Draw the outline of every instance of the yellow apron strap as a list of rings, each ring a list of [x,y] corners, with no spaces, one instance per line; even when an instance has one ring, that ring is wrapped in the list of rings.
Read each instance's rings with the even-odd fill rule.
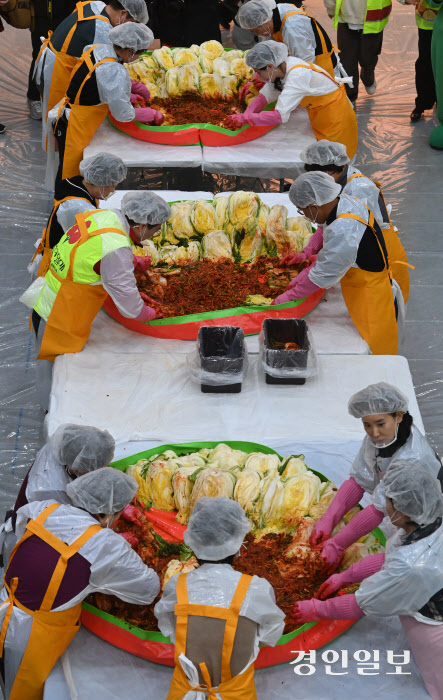
[[[337,218],[344,218],[356,220],[362,223],[366,226],[370,227],[375,237],[381,253],[385,264],[385,268],[388,272],[389,276],[392,282],[392,273],[387,255],[384,251],[379,239],[375,232],[375,226],[374,228],[375,218],[373,214],[365,204],[361,202],[367,209],[369,214],[369,221],[367,222],[359,216],[352,214],[348,213],[344,213],[337,216]]]
[[[206,663],[199,663],[199,667],[201,671],[206,687],[203,687],[202,690],[207,693],[207,700],[217,700],[217,691],[213,688],[209,672]],[[191,689],[194,690],[199,690],[199,687]]]
[[[101,525],[92,525],[76,540],[69,546],[64,543],[60,540],[58,541],[64,546],[65,550],[61,554],[53,573],[44,598],[41,605],[40,610],[44,612],[49,612],[52,607],[65,573],[69,559],[76,554],[83,545],[94,535],[101,530]],[[50,539],[44,540],[53,547]],[[53,533],[46,533],[51,535]]]
[[[319,68],[310,62],[306,62],[303,64],[298,64],[293,66],[289,69],[288,74],[293,70],[297,68],[309,68],[312,70],[329,78],[334,82],[338,89],[341,87],[341,84],[336,81],[332,76],[323,69]]]
[[[46,232],[49,232],[52,222],[53,218],[57,211],[60,205],[66,201],[72,199],[85,199],[84,197],[76,196],[67,196],[60,200],[54,199],[54,203],[52,211],[49,218],[48,223],[42,233],[42,237],[36,250],[31,260],[32,263],[38,254],[40,254],[45,247],[46,239]],[[97,205],[97,200],[95,204]]]
[[[92,232],[89,232],[86,224],[86,217],[89,213],[83,212],[76,215],[76,222],[80,231],[80,238],[73,246],[70,256],[70,265],[67,273],[66,280],[73,281],[73,269],[75,256],[79,246],[87,240],[98,235],[105,233],[117,233],[121,235],[126,236],[124,232],[115,227],[110,227],[100,228]]]
[[[111,62],[117,63],[116,59],[112,57],[108,57],[103,59],[99,61],[95,64],[93,64],[90,56],[93,50],[99,44],[96,44],[83,54],[83,59],[86,64],[88,68],[88,73],[81,84],[78,90],[75,98],[74,103],[78,105],[81,93],[85,84],[91,77],[94,72],[98,66],[104,63]]]
[[[175,613],[177,617],[176,622],[175,655],[175,664],[179,665],[179,657],[181,653],[185,654],[186,650],[187,630],[187,616],[184,609],[182,610],[177,610],[178,606],[188,606],[188,598],[186,580],[186,575],[181,573],[178,577],[176,590],[177,598],[177,605],[175,609]]]
[[[324,54],[329,53],[329,54],[333,52],[328,52],[325,41],[323,32],[321,30],[316,19],[312,16],[305,12],[298,10],[292,11],[285,14],[282,20],[281,29],[282,29],[288,17],[295,15],[301,15],[306,16],[310,19],[315,23],[320,40],[321,44],[322,52]]]
[[[9,591],[9,597],[5,602],[9,601],[8,609],[5,616],[0,633],[0,658],[3,657],[4,642],[9,624],[12,614],[14,605],[13,600],[18,583],[18,578],[14,577],[11,581],[11,587]]]
[[[35,60],[36,64],[40,58],[42,53],[43,53],[44,49],[50,45],[50,39],[53,33],[50,29],[48,32],[48,36],[44,39],[41,46],[36,59]]]
[[[223,643],[221,670],[221,683],[225,682],[232,679],[230,663],[241,606],[244,600],[251,582],[252,577],[242,573],[229,608],[225,628]]]

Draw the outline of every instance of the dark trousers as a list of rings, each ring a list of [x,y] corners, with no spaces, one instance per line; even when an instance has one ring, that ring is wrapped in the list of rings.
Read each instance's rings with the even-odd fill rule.
[[[58,170],[56,176],[55,183],[59,184],[62,178],[63,165],[66,141],[67,131],[68,125],[68,121],[64,113],[53,126],[53,132],[58,145],[59,161],[59,165]]]
[[[417,97],[415,101],[416,109],[420,111],[432,109],[436,101],[436,95],[434,78],[431,59],[432,30],[418,28],[418,57],[415,64],[415,77]]]
[[[32,54],[32,60],[29,73],[28,82],[27,98],[33,101],[39,101],[41,96],[38,89],[33,79],[33,75],[35,66],[35,62],[41,47],[41,36],[46,37],[49,30],[49,22],[47,18],[43,18],[37,17],[35,29],[31,32]]]
[[[339,22],[337,30],[337,39],[341,62],[348,75],[353,78],[354,85],[352,88],[346,84],[346,89],[348,97],[352,100],[356,99],[358,95],[359,75],[359,65],[360,67],[360,76],[363,83],[367,88],[374,83],[375,78],[374,73],[382,48],[383,38],[383,31],[376,34],[363,34],[363,30],[351,30],[347,24]]]

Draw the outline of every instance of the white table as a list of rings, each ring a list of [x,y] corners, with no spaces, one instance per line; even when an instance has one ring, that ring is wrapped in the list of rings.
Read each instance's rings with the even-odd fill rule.
[[[323,300],[307,319],[318,354],[369,354],[369,347],[358,332],[350,317],[343,299],[340,285],[327,291]],[[94,322],[89,343],[97,344],[103,341],[104,349],[109,348],[109,337],[112,336],[113,348],[124,345],[129,352],[142,352],[154,347],[170,347],[176,350],[182,348],[184,352],[189,352],[189,342],[171,341],[165,346],[165,341],[140,335],[119,327],[117,323],[110,321],[106,326],[101,322]],[[168,202],[192,199],[204,199],[213,200],[213,193],[201,191],[191,192],[171,190],[152,190]],[[260,200],[269,205],[282,204],[287,207],[289,216],[296,216],[300,213],[291,202],[287,193],[275,193],[259,193]],[[126,190],[118,190],[108,201],[100,203],[103,208],[119,208]],[[258,336],[252,336],[246,339],[249,352],[258,352]]]
[[[292,114],[288,123],[277,127],[260,139],[235,146],[221,147],[208,147],[199,145],[185,146],[173,146],[150,143],[135,139],[119,131],[106,119],[83,152],[85,158],[104,151],[121,157],[128,167],[174,168],[172,167],[201,167],[204,171],[223,174],[275,178],[293,177],[294,163],[298,161],[300,152],[316,140],[305,109],[300,107]]]

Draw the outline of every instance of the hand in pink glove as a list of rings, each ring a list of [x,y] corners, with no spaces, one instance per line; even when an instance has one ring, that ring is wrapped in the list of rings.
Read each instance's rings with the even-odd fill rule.
[[[357,602],[354,594],[348,594],[343,596],[324,601],[312,599],[305,601],[299,601],[295,606],[293,612],[293,616],[300,625],[304,623],[321,619],[357,619],[365,615],[364,614]]]
[[[245,114],[247,122],[250,126],[268,126],[277,125],[282,123],[282,118],[280,112],[275,109],[270,111],[263,111],[259,113]]]
[[[244,114],[248,115],[256,113],[261,112],[264,107],[268,104],[267,100],[264,95],[260,94],[254,98],[247,107]]]
[[[150,99],[150,92],[148,88],[142,82],[133,80],[131,78],[131,93],[137,95],[141,96],[148,103]]]
[[[133,257],[133,261],[134,269],[139,271],[141,272],[145,272],[151,265],[151,257],[149,256],[138,256],[134,254]]]
[[[122,511],[121,518],[127,522],[137,525],[138,527],[142,527],[142,523],[138,518],[143,514],[139,509],[129,503]]]
[[[144,100],[141,96],[131,92],[130,99],[131,104],[137,108],[144,107],[146,106]]]
[[[339,545],[335,540],[335,538],[331,538],[325,542],[322,549],[321,556],[325,563],[325,568],[327,571],[331,571],[335,569],[339,563],[343,555],[345,548]]]
[[[299,264],[307,259],[304,253],[297,254],[293,253],[294,254],[289,254],[282,258],[279,264],[280,267],[291,266],[289,265]]]
[[[364,493],[364,489],[357,483],[353,477],[349,477],[339,488],[327,511],[315,524],[309,540],[310,546],[313,547],[327,540],[335,526],[344,515],[359,502]]]
[[[160,112],[151,108],[145,107],[135,108],[135,120],[145,123],[153,123],[158,126],[162,124],[164,120],[164,115]]]
[[[307,273],[312,269],[312,266],[306,268],[293,280],[291,282],[287,290],[276,298],[273,302],[275,304],[285,303],[306,297],[320,290],[321,288],[311,281]]]
[[[345,549],[355,542],[363,536],[368,534],[383,521],[384,514],[376,509],[372,504],[362,510],[341,530],[335,535],[333,539],[327,541],[323,549],[321,556],[329,566],[336,566],[341,558]]]
[[[326,599],[341,588],[354,583],[358,583],[374,574],[380,570],[384,563],[385,557],[384,553],[375,554],[367,556],[355,563],[348,569],[342,573],[331,575],[319,588],[315,596],[316,599]]]
[[[239,129],[247,123],[246,120],[245,114],[234,114],[229,116],[225,119],[224,126],[231,129]]]
[[[260,78],[257,73],[254,73],[254,77],[242,86],[239,92],[239,99],[244,99],[249,91],[251,86],[254,86],[259,92],[265,84]]]
[[[145,304],[142,309],[142,310],[139,314],[135,319],[135,320],[143,322],[148,322],[158,318],[162,318],[162,314],[158,312],[147,304]]]
[[[288,290],[293,288],[298,285],[305,280],[306,277],[308,277],[310,269],[311,266],[306,266],[299,274],[292,279],[291,280],[288,285]]]
[[[134,549],[138,546],[139,542],[138,538],[134,533],[130,532],[124,532],[122,533],[117,533],[121,536],[130,544],[133,549]]]
[[[306,623],[317,620],[319,619],[315,607],[315,599],[310,600],[302,601],[297,602],[294,607],[292,615],[299,626]]]

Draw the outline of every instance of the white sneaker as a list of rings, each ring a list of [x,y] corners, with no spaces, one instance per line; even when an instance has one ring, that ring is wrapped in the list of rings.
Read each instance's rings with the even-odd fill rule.
[[[42,120],[42,104],[40,100],[34,101],[27,98],[27,104],[31,118],[35,120]]]
[[[365,89],[368,95],[372,95],[376,92],[377,83],[375,79],[374,82],[371,86],[365,86]]]

